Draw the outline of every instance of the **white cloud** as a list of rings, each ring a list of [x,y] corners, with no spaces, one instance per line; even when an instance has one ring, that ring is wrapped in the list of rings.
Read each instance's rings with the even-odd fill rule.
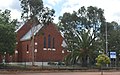
[[[16,19],[20,20],[21,16],[21,12],[15,9],[12,9],[11,14],[12,19]]]
[[[92,6],[98,6],[96,7],[104,9],[104,14],[107,20],[107,21],[111,22],[109,21],[116,21],[120,23],[120,7],[119,9],[120,5],[120,0],[42,0],[47,2],[43,4],[45,5],[43,6],[46,6],[52,9],[53,8],[58,9],[56,10],[55,10],[57,13],[55,18],[55,22],[58,22],[58,16],[62,15],[64,12],[73,12],[73,10],[77,11],[81,6],[87,6],[85,7]],[[19,0],[0,0],[0,9],[3,10],[7,9],[11,10],[11,14],[12,18],[16,19],[14,18],[20,19],[21,14],[20,9],[20,7]],[[61,8],[57,8],[59,4],[61,4],[59,7]],[[59,12],[57,11],[58,10],[59,10]]]
[[[12,4],[13,0],[0,0],[0,9],[9,8],[10,5]]]
[[[44,4],[45,7],[49,7],[50,9],[54,8],[52,6],[48,4]]]
[[[58,23],[58,17],[56,15],[54,18],[54,22],[53,20],[54,23]]]
[[[5,9],[11,10],[11,17],[12,19],[16,19],[20,20],[21,16],[20,5],[18,0],[0,0],[0,8],[3,12]]]
[[[53,6],[54,6],[60,2],[61,1],[63,0],[47,0],[48,4],[52,5]]]
[[[85,7],[92,6],[98,6],[96,7],[104,9],[104,14],[106,18],[107,22],[108,20],[109,22],[114,20],[117,21],[120,19],[120,16],[115,16],[115,14],[120,12],[120,7],[119,9],[120,5],[120,0],[66,0],[66,3],[63,4],[61,13],[59,14],[61,15],[65,12],[72,12],[73,10],[77,11],[81,6],[87,6]]]

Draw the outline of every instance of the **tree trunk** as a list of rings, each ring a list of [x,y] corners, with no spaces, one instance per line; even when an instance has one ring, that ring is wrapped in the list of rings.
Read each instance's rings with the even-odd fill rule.
[[[83,58],[82,56],[82,67],[87,67],[87,56],[86,54]]]

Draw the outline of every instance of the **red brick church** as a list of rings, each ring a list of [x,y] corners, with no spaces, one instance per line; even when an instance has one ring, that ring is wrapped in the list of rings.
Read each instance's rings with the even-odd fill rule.
[[[55,24],[51,23],[48,24],[43,26],[43,25],[31,22],[32,21],[30,21],[26,22],[18,31],[17,29],[17,39],[16,48],[14,56],[12,60],[14,62],[20,62],[18,63],[25,62],[31,62],[33,57],[32,56],[32,47],[31,49],[32,44],[31,42],[32,36],[32,32],[34,32],[34,60],[36,62],[59,62],[63,60],[67,53],[67,51],[62,48],[66,45],[61,34],[57,28]]]

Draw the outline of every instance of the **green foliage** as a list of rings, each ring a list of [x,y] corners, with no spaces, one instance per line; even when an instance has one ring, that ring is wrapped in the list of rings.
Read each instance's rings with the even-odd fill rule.
[[[39,13],[43,8],[43,1],[41,0],[19,0],[21,3],[22,12],[22,16],[20,17],[25,18],[31,17],[29,16],[31,15],[35,15]]]
[[[110,63],[110,59],[107,55],[103,54],[102,54],[98,55],[98,57],[96,59],[97,63],[95,64],[100,67],[101,66],[106,65],[104,64],[109,64]]]
[[[119,56],[120,58],[119,53],[120,55],[120,44],[119,46],[120,42],[120,26],[115,22],[111,22],[112,27],[113,25],[113,29],[111,29],[111,31],[109,33],[108,40],[108,44],[109,42],[108,46],[110,50],[110,51],[114,51],[118,54],[115,55],[117,56],[116,60],[117,64],[116,62],[117,66],[119,63],[118,63],[120,60]]]
[[[44,7],[43,2],[42,0],[18,0],[21,2],[22,14],[21,18],[25,21],[28,21],[26,20],[37,18],[39,21],[39,23],[45,24],[49,22],[52,22],[55,11],[52,9],[47,8],[49,7]]]
[[[81,61],[82,63],[82,65],[87,66],[87,62],[89,57],[90,61],[95,60],[94,58],[95,58],[99,50],[103,50],[101,49],[102,41],[100,35],[100,28],[103,23],[104,25],[105,19],[103,15],[104,12],[103,11],[101,8],[93,7],[92,6],[85,8],[84,6],[80,8],[77,12],[75,11],[74,10],[72,14],[68,13],[64,13],[63,16],[60,16],[59,19],[60,20],[59,25],[58,24],[60,30],[63,32],[65,39],[64,39],[67,44],[67,47],[66,48],[71,51],[73,51],[69,54],[71,55],[66,56],[69,58],[65,60],[68,60],[68,63],[72,62],[70,63]],[[77,50],[78,54],[76,56],[76,52]],[[74,57],[74,58],[72,57],[73,55]]]
[[[16,35],[15,31],[16,23],[13,19],[13,21],[11,21],[10,16],[10,11],[8,10],[3,11],[5,12],[0,12],[0,54],[4,55],[5,52],[9,54],[13,54],[14,52],[16,39]]]
[[[94,39],[90,33],[90,31],[82,31],[80,32],[79,33],[79,38],[77,38],[75,39],[73,43],[74,43],[75,42],[76,45],[74,46],[74,44],[72,44],[71,48],[73,45],[74,47],[70,49],[68,49],[72,51],[71,52],[72,53],[70,53],[65,57],[64,62],[67,64],[74,64],[80,61],[82,62],[82,65],[87,65],[88,56],[89,58],[92,62],[97,55],[101,48],[100,46],[101,42],[100,39],[96,39],[95,41],[95,37]],[[69,47],[70,44],[71,43],[67,44]],[[72,50],[71,49],[74,49]]]
[[[107,26],[107,33],[109,34],[107,36],[109,37],[107,38],[108,39],[108,48],[110,49],[108,50],[110,52],[110,51],[115,51],[116,52],[116,56],[117,56],[116,61],[118,62],[116,64],[118,64],[118,63],[120,59],[119,58],[120,57],[119,55],[120,54],[120,45],[119,44],[120,44],[120,39],[119,38],[120,38],[120,27],[119,24],[116,22],[115,21],[112,21],[112,22],[106,22],[104,25],[101,26],[100,30],[102,31],[100,33],[101,33],[101,36],[103,38],[104,44],[105,45],[105,38],[107,37],[105,35],[106,33],[105,33],[105,28]],[[104,48],[104,47],[103,47]],[[105,49],[104,50],[105,50]]]

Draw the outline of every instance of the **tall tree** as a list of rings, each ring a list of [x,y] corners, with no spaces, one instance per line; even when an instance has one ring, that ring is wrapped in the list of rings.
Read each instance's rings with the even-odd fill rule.
[[[6,53],[11,55],[12,54],[14,53],[16,40],[16,35],[15,30],[16,24],[16,20],[11,20],[10,11],[11,10],[4,10],[6,11],[1,12],[3,11],[0,11],[0,54],[2,55],[6,54]]]
[[[87,64],[88,58],[89,58],[94,54],[92,53],[97,52],[94,50],[99,50],[99,48],[97,48],[97,46],[98,46],[100,46],[95,43],[98,42],[98,43],[102,41],[99,36],[100,30],[101,25],[105,22],[105,17],[104,19],[103,13],[104,13],[102,9],[100,8],[89,6],[91,7],[87,7],[87,10],[84,6],[80,8],[77,12],[75,11],[74,10],[72,14],[68,13],[64,13],[62,17],[61,15],[59,18],[60,22],[59,20],[59,26],[60,30],[64,33],[65,41],[66,41],[68,50],[70,50],[74,52],[76,50],[78,50],[80,54],[79,54],[82,58],[82,66],[87,66]],[[76,58],[78,58],[77,54],[75,57]],[[99,42],[98,40],[99,38]],[[95,46],[96,46],[96,47],[93,47]]]
[[[29,19],[36,18],[36,16],[39,21],[39,23],[46,24],[44,23],[52,22],[55,11],[52,9],[47,8],[49,7],[44,7],[43,2],[42,0],[20,0],[21,4],[22,11],[22,15],[21,18],[25,21],[27,21]]]
[[[117,65],[119,60],[120,54],[119,56],[120,52],[120,44],[119,46],[120,42],[120,38],[119,40],[120,36],[120,27],[117,22],[113,21],[112,22],[108,22],[106,23],[107,29],[108,34],[106,35],[108,38],[107,37],[108,42],[107,40],[108,44],[108,53],[111,51],[115,51],[117,56],[116,61],[117,61]],[[101,27],[101,30],[104,30],[100,32],[103,34],[105,34],[105,32],[104,27]],[[105,35],[103,35],[101,36],[105,39]]]

